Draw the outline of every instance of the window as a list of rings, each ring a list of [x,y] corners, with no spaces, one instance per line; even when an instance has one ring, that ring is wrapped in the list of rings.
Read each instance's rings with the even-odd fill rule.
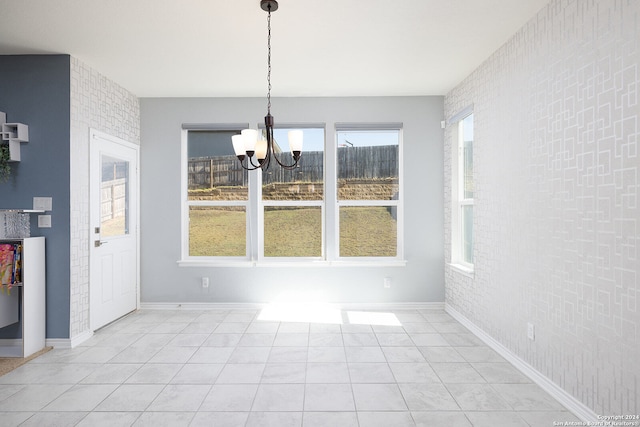
[[[371,129],[362,128],[337,130],[337,174],[339,238],[339,257],[398,257],[398,244],[399,168],[400,129]]]
[[[199,125],[184,125],[183,136],[183,240],[181,265],[195,265],[244,261],[250,264],[265,262],[312,262],[325,261],[342,263],[379,260],[398,261],[402,260],[401,239],[402,232],[401,175],[401,125],[338,125],[334,134],[327,137],[324,124],[294,127],[303,131],[304,149],[299,163],[292,171],[281,168],[273,159],[270,168],[264,171],[244,171],[233,153],[231,138],[247,125],[220,125],[220,129],[203,128]],[[276,155],[283,164],[294,163],[288,148],[288,134],[293,125],[274,129]]]
[[[296,168],[290,171],[278,166],[273,158],[269,169],[263,171],[261,191],[262,195],[263,231],[264,240],[263,249],[263,257],[282,257],[323,258],[324,169],[324,155],[325,137],[323,128],[305,128],[303,132],[304,149],[303,154]],[[277,156],[283,164],[293,164],[291,152],[281,153],[280,145],[287,144],[289,128],[276,128],[274,134]]]
[[[188,219],[187,248],[189,257],[246,257],[248,253],[247,243],[248,173],[241,168],[229,142],[236,130],[188,130],[187,135],[187,199]]]
[[[473,217],[474,195],[473,166],[473,114],[468,114],[456,123],[456,128],[454,134],[454,156],[452,175],[452,199],[453,203],[452,216],[452,263],[471,270],[474,264],[473,255]]]

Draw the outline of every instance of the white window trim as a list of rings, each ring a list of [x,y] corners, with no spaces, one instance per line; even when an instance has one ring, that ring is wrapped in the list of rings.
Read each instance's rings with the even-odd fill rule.
[[[294,267],[404,267],[408,263],[404,258],[404,235],[403,134],[403,123],[335,123],[333,135],[328,134],[326,124],[309,123],[305,124],[287,124],[278,125],[279,128],[325,128],[324,199],[315,201],[280,201],[262,200],[262,178],[261,171],[249,174],[249,199],[245,201],[188,201],[188,151],[187,131],[192,130],[239,130],[250,127],[246,124],[183,124],[181,142],[181,196],[182,202],[181,259],[176,262],[181,267],[279,267],[289,266]],[[337,176],[337,147],[336,138],[337,132],[347,130],[399,130],[399,184],[397,200],[378,200],[366,201],[337,199],[337,183],[335,179],[328,181],[327,176]],[[323,238],[322,243],[322,257],[264,257],[263,231],[263,216],[265,206],[303,206],[320,206],[322,211]],[[397,255],[393,257],[339,257],[339,210],[340,206],[395,206],[397,210]],[[217,257],[189,256],[189,206],[245,206],[247,215],[247,256],[229,257]]]
[[[464,224],[461,212],[464,206],[474,206],[474,199],[459,199],[464,192],[464,155],[463,134],[461,130],[462,123],[464,119],[473,114],[473,106],[469,106],[453,116],[448,120],[448,124],[454,126],[452,140],[456,144],[452,148],[452,170],[451,175],[452,183],[451,187],[452,191],[451,198],[452,202],[451,213],[451,259],[450,266],[454,269],[464,274],[473,276],[474,271],[474,264],[464,260],[464,254],[463,230]]]
[[[246,210],[247,220],[247,230],[249,231],[251,226],[250,221],[250,207],[249,200],[243,201],[188,201],[188,194],[188,145],[188,132],[195,130],[240,130],[249,126],[247,124],[183,124],[181,134],[181,201],[181,259],[177,261],[179,266],[202,266],[220,263],[243,263],[250,264],[250,242],[251,236],[247,231],[246,252],[245,256],[229,257],[216,257],[194,256],[189,256],[189,210],[190,206],[244,206]]]
[[[336,123],[332,150],[334,157],[332,175],[337,177],[337,133],[343,131],[377,131],[391,130],[399,132],[398,149],[398,159],[399,163],[398,174],[398,199],[394,200],[339,200],[337,194],[337,179],[334,180],[335,190],[333,194],[334,200],[334,248],[334,261],[342,262],[346,264],[355,263],[389,263],[394,264],[399,263],[405,266],[404,255],[404,188],[403,133],[403,123],[396,122],[392,123]],[[339,225],[339,208],[346,206],[395,206],[397,210],[396,226],[397,238],[396,257],[346,257],[340,256],[339,239],[340,230]]]

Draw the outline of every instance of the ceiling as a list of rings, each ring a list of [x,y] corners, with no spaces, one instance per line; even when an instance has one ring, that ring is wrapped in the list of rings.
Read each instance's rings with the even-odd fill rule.
[[[479,65],[542,8],[549,0],[311,0],[279,0],[279,9],[272,14],[272,96],[353,96],[444,95]],[[266,96],[267,14],[260,9],[258,0],[0,0],[0,54],[70,54],[140,97]]]

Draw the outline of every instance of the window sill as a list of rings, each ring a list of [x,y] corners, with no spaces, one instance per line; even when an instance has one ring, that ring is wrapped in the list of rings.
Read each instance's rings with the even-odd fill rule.
[[[450,263],[449,266],[452,270],[470,278],[474,278],[474,271],[473,267],[468,267],[460,264]]]
[[[321,260],[315,261],[311,260],[295,261],[280,260],[276,261],[224,260],[205,260],[188,259],[177,261],[179,267],[228,267],[237,268],[260,267],[264,268],[293,267],[301,267],[305,268],[312,267],[365,267],[369,268],[374,267],[405,267],[408,261],[404,260],[371,260],[353,261],[349,260],[327,261]]]

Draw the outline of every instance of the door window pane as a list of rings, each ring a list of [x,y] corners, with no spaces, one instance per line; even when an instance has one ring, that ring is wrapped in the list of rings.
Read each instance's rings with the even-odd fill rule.
[[[340,231],[340,257],[395,257],[397,253],[397,223],[395,206],[376,206],[352,207],[340,207],[339,211]]]
[[[400,130],[385,130],[353,131],[337,132],[338,200],[394,200],[398,198],[399,157],[399,150]]]
[[[242,206],[189,206],[189,256],[246,256],[246,209]]]
[[[101,238],[119,236],[124,235],[129,233],[128,214],[129,193],[128,189],[129,181],[129,162],[112,157],[103,155],[101,158],[101,189],[100,193],[101,213],[101,219],[100,232]]]
[[[320,206],[266,206],[264,213],[264,257],[322,257],[322,210]]]

